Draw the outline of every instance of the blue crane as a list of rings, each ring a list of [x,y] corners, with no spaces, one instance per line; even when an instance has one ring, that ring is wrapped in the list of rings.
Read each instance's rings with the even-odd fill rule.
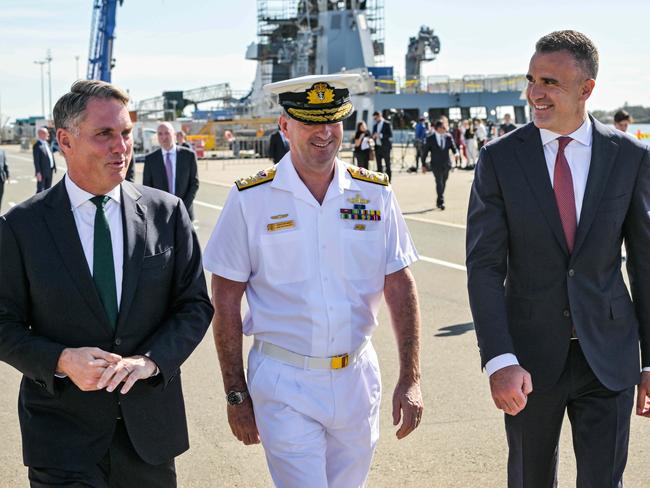
[[[115,38],[114,34],[116,23],[116,13],[118,2],[121,7],[123,0],[94,0],[89,53],[87,75],[87,79],[94,79],[111,82],[111,70],[114,66],[114,60],[112,56],[113,42]]]

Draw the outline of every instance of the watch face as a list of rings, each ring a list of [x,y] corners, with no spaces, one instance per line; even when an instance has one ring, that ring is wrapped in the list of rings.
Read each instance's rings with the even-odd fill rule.
[[[240,392],[234,391],[230,391],[227,395],[227,402],[231,405],[237,405],[241,404],[244,400],[244,395]]]

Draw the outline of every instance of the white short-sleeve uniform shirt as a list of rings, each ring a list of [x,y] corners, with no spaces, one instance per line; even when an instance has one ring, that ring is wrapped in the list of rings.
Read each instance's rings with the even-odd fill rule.
[[[208,243],[203,258],[205,267],[209,272],[234,281],[247,282],[246,295],[249,307],[242,326],[245,334],[306,356],[328,357],[353,351],[369,338],[377,324],[377,315],[383,291],[385,276],[408,266],[419,258],[391,187],[352,178],[345,163],[336,159],[334,176],[322,204],[318,203],[298,176],[289,153],[275,167],[275,177],[270,181],[240,190],[233,187]]]

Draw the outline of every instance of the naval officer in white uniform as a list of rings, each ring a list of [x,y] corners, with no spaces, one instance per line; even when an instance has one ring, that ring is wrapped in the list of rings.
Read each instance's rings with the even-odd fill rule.
[[[305,77],[266,85],[267,92],[277,95],[285,111],[278,122],[290,145],[290,152],[275,166],[235,183],[204,253],[204,265],[212,274],[212,293],[215,310],[213,328],[227,399],[227,416],[234,435],[245,444],[262,442],[274,484],[283,488],[358,488],[365,484],[378,436],[381,383],[377,358],[370,339],[376,325],[382,293],[390,311],[400,357],[400,372],[392,403],[397,438],[402,439],[419,426],[423,408],[420,386],[419,349],[420,320],[415,282],[409,268],[418,256],[386,175],[347,165],[336,157],[343,135],[342,121],[354,111],[348,89],[360,81],[358,75],[327,75]],[[245,379],[242,356],[242,332],[255,338]],[[249,309],[242,323],[240,310],[242,295],[246,293]]]

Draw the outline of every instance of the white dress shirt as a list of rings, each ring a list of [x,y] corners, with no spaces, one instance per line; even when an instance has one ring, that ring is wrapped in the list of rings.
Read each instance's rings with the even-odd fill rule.
[[[375,141],[376,145],[382,145],[383,134],[382,131],[384,123],[383,119],[377,123],[376,130],[376,134],[378,134],[377,140]]]
[[[90,200],[96,195],[87,192],[75,184],[67,173],[64,179],[66,188],[71,204],[71,208],[83,250],[91,275],[93,271],[94,221],[97,208]],[[104,210],[110,228],[115,276],[117,303],[119,309],[121,299],[123,268],[123,234],[121,204],[121,190],[119,185],[105,195],[111,198],[105,205]]]
[[[172,148],[168,151],[161,147],[162,154],[163,160],[163,166],[165,166],[165,163],[168,153],[170,156],[172,171],[172,180],[171,187],[168,192],[175,195],[175,182],[176,178],[177,156],[177,148],[176,144],[173,144]]]
[[[246,295],[249,306],[243,324],[243,333],[303,355],[317,357],[328,357],[353,351],[369,339],[377,324],[377,315],[383,294],[385,275],[398,271],[416,261],[418,256],[391,187],[355,180],[347,171],[348,165],[337,159],[334,176],[322,203],[318,203],[299,177],[288,154],[276,165],[277,171],[273,181],[242,190],[232,189],[203,255],[204,266],[209,272],[234,281],[247,282]],[[351,220],[342,218],[341,210],[352,209],[355,203],[381,212],[381,220]]]
[[[50,163],[50,168],[54,168],[54,160],[53,155],[50,148],[49,144],[47,141],[43,140],[42,143],[44,146],[48,155],[48,156]]]

